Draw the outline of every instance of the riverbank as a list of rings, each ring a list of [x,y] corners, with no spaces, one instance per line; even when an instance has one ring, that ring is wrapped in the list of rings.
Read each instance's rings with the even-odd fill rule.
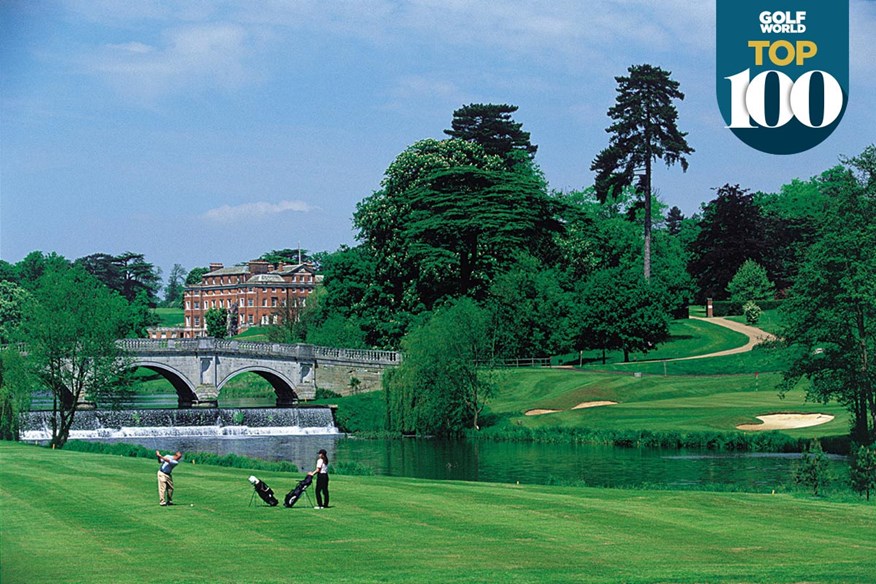
[[[446,482],[380,477],[333,476],[331,483],[332,509],[249,506],[252,488],[247,481],[250,470],[183,464],[176,469],[176,507],[158,508],[154,461],[61,451],[0,442],[0,501],[2,505],[2,581],[159,582],[170,578],[179,582],[302,582],[312,580],[313,561],[318,555],[324,580],[334,582],[674,582],[864,582],[876,571],[876,506],[853,502],[833,503],[801,496],[671,492]],[[256,475],[283,494],[301,477],[295,474],[261,471]]]

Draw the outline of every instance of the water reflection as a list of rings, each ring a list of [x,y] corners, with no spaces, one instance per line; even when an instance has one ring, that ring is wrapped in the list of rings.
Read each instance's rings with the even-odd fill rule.
[[[291,461],[304,471],[310,469],[320,448],[326,448],[333,462],[354,462],[370,467],[378,475],[425,478],[429,479],[541,484],[551,483],[614,487],[659,486],[673,488],[712,486],[766,492],[789,484],[798,454],[717,454],[712,452],[670,451],[651,449],[627,449],[608,446],[481,442],[452,442],[412,439],[390,440],[366,440],[347,437],[324,435],[320,436],[275,436],[244,438],[229,437],[125,439],[153,449],[212,452],[221,455],[232,453],[261,459]],[[847,476],[847,467],[844,457],[830,456],[831,469],[837,477]]]

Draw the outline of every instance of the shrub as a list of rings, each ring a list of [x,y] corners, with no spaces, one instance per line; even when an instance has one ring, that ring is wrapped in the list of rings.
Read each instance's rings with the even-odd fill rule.
[[[793,479],[796,484],[806,487],[812,488],[814,497],[819,495],[819,490],[824,488],[830,481],[827,458],[819,441],[815,438],[811,443],[794,470]]]
[[[317,388],[315,392],[315,399],[319,400],[322,399],[337,399],[342,397],[341,394],[328,389],[321,388]]]
[[[760,307],[753,301],[749,300],[742,307],[744,315],[748,324],[752,325],[756,325],[760,318],[762,311]]]
[[[741,303],[730,301],[713,301],[713,316],[717,317],[743,315],[743,308]],[[756,302],[762,310],[770,310],[778,308],[782,305],[782,300],[765,300]]]

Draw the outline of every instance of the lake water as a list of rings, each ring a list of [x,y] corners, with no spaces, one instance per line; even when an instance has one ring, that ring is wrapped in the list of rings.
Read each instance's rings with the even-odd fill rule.
[[[375,474],[433,479],[538,484],[585,484],[591,486],[619,487],[660,486],[668,488],[691,488],[717,486],[721,488],[766,492],[789,485],[799,454],[733,453],[627,448],[597,445],[545,444],[480,441],[445,441],[409,438],[393,440],[367,440],[336,434],[269,436],[193,436],[104,438],[98,441],[140,444],[150,449],[210,452],[221,455],[234,454],[267,460],[289,460],[303,470],[311,470],[319,448],[325,448],[333,462],[354,462],[371,468]],[[177,406],[172,396],[140,396],[138,406],[148,408]],[[845,457],[830,455],[831,472],[838,477],[848,477],[848,466]],[[235,400],[222,401],[222,407],[265,407],[265,400]]]
[[[646,449],[629,449],[610,446],[513,443],[485,441],[469,442],[450,442],[420,439],[368,440],[335,435],[309,435],[305,436],[133,438],[102,440],[108,442],[125,442],[141,444],[151,449],[211,452],[221,455],[232,453],[261,459],[293,461],[303,471],[312,469],[319,448],[327,449],[331,462],[355,462],[371,468],[378,475],[413,477],[430,479],[540,484],[585,484],[589,486],[618,487],[659,486],[670,488],[718,487],[759,492],[769,492],[791,483],[791,476],[799,454],[744,454]],[[847,476],[847,463],[843,457],[831,456],[832,472],[838,476]]]

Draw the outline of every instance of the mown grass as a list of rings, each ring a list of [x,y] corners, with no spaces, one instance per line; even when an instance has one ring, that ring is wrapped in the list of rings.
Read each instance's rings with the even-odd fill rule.
[[[754,326],[775,335],[779,335],[782,331],[783,321],[781,313],[778,309],[770,309],[763,311],[758,321]],[[727,316],[726,319],[744,324],[748,324],[745,316]]]
[[[794,437],[818,437],[847,434],[849,420],[847,411],[841,405],[806,402],[803,388],[797,388],[781,398],[775,388],[781,376],[773,373],[724,376],[678,376],[615,374],[559,369],[523,369],[506,371],[497,394],[488,403],[489,413],[497,417],[497,425],[540,427],[577,427],[595,430],[638,430],[686,432],[735,431],[738,424],[759,423],[755,416],[780,412],[833,414],[836,419],[823,425],[783,431]],[[579,409],[572,409],[575,405],[594,401],[615,401],[616,405]],[[526,417],[526,411],[533,409],[561,410],[555,413]]]
[[[239,334],[234,337],[234,339],[256,342],[269,342],[268,333],[268,327],[262,326],[251,326]]]
[[[552,582],[681,582],[868,582],[876,571],[876,505],[855,501],[837,503],[804,496],[629,490],[468,483],[384,477],[332,476],[332,509],[314,510],[302,504],[292,509],[251,504],[250,471],[184,463],[175,471],[176,507],[158,508],[154,463],[143,459],[60,451],[0,442],[1,578],[5,582],[303,582],[318,579],[324,582]],[[300,475],[260,471],[257,475],[281,495],[296,483]]]
[[[154,313],[159,317],[159,325],[163,327],[178,326],[182,326],[184,323],[184,311],[180,308],[170,308],[160,307],[154,309]]]
[[[669,359],[708,354],[746,345],[748,337],[740,333],[713,323],[688,319],[677,319],[670,324],[669,332],[670,336],[667,341],[656,346],[653,350],[646,353],[631,353],[630,359],[635,361]],[[603,365],[602,351],[590,350],[581,354],[571,353],[552,360],[552,364],[580,364],[596,367]],[[622,363],[624,355],[622,351],[607,351],[605,355],[605,364]]]

